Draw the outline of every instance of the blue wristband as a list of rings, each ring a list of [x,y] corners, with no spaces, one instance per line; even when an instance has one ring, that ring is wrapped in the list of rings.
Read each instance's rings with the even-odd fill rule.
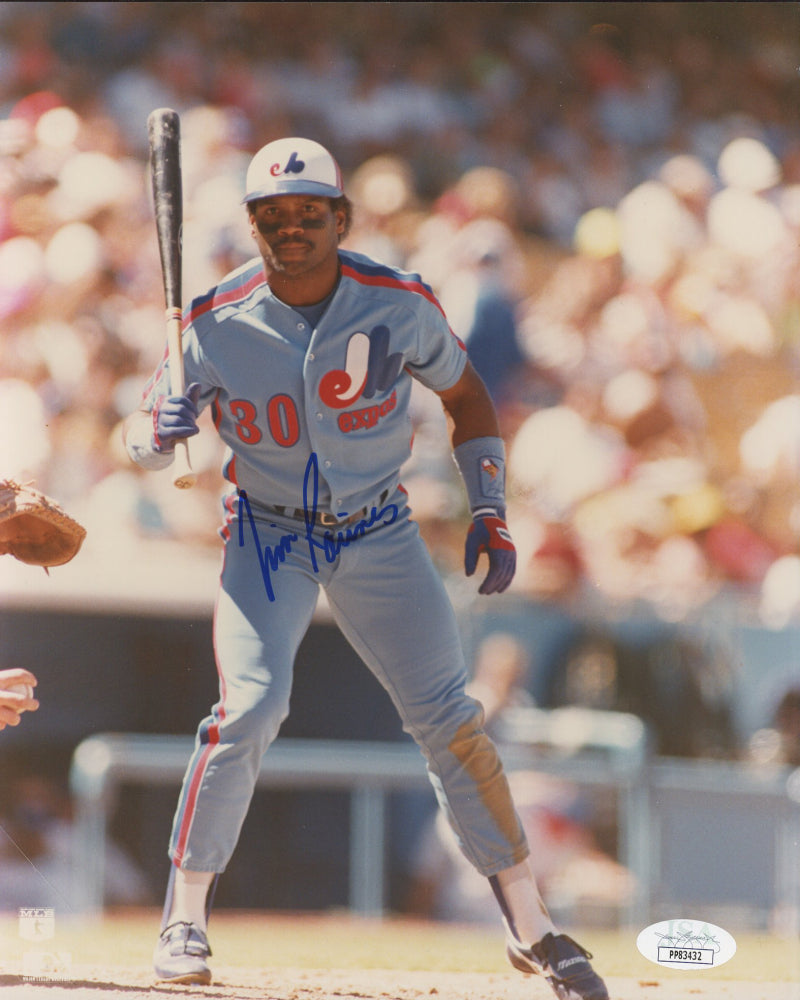
[[[505,520],[505,445],[500,437],[488,436],[469,440],[455,447],[453,454],[464,481],[470,509],[472,517],[498,513]]]

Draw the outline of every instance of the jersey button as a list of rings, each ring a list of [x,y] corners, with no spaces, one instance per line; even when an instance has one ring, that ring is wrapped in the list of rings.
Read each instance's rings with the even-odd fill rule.
[[[320,412],[316,412],[316,417],[317,421],[322,421],[323,419],[323,414]]]
[[[299,322],[298,321],[297,326],[298,331],[302,331],[305,329],[305,325],[303,322]]]
[[[325,468],[330,468],[332,464],[333,463],[329,460],[325,460],[324,465]]]
[[[308,356],[308,360],[312,363],[315,359],[315,355],[312,353],[311,352]]]

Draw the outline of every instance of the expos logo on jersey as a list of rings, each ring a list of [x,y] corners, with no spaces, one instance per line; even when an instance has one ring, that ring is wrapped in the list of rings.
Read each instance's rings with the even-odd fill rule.
[[[403,358],[401,353],[389,353],[390,331],[385,325],[377,325],[369,334],[359,331],[352,334],[347,343],[344,369],[334,369],[326,373],[320,381],[319,396],[324,404],[334,409],[348,410],[338,417],[338,427],[345,433],[374,426],[381,418],[394,409],[396,402],[395,392],[381,403],[354,409],[348,409],[360,400],[372,400],[377,393],[387,392],[395,382],[403,366]]]
[[[386,393],[393,386],[403,367],[403,356],[400,352],[389,353],[390,332],[386,326],[378,325],[368,335],[360,331],[349,336],[345,356],[345,368],[329,370],[321,379],[318,390],[321,401],[330,408],[343,411],[338,416],[337,425],[343,433],[374,427],[381,419],[396,408],[397,398],[395,390],[378,404],[355,406],[361,400],[371,400],[379,393]],[[298,408],[293,398],[285,392],[279,392],[269,398],[266,410],[266,423],[273,441],[283,448],[293,447],[300,438],[301,426]],[[230,401],[229,408],[237,436],[245,445],[258,445],[263,439],[257,406],[248,398],[235,398]],[[221,416],[216,402],[213,409],[215,423],[219,424]]]

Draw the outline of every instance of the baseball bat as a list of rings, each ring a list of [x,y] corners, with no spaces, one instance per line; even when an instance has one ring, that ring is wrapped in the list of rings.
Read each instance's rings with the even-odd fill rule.
[[[185,380],[181,338],[182,322],[182,237],[183,205],[180,151],[180,122],[178,114],[168,107],[153,110],[148,118],[148,130],[150,154],[150,167],[155,215],[166,309],[167,346],[170,372],[170,390],[173,395],[185,395]],[[181,440],[176,443],[173,482],[177,488],[186,489],[194,485],[197,477],[191,466],[187,441]]]

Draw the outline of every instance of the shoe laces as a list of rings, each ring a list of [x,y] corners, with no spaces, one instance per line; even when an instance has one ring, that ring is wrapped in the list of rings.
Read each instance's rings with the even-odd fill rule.
[[[173,944],[183,945],[183,953],[193,955],[211,955],[211,950],[201,929],[189,921],[175,921],[162,930],[161,937]],[[194,932],[195,940],[191,940]],[[173,954],[178,953],[173,950]]]
[[[574,947],[588,960],[592,960],[594,955],[568,935],[562,934],[558,937],[560,937],[570,943]]]
[[[549,932],[538,944],[532,946],[531,950],[542,963],[557,972],[559,965],[559,960],[556,953],[559,941],[567,942],[582,956],[589,961],[594,957],[590,952],[567,934],[560,934],[556,936]]]

